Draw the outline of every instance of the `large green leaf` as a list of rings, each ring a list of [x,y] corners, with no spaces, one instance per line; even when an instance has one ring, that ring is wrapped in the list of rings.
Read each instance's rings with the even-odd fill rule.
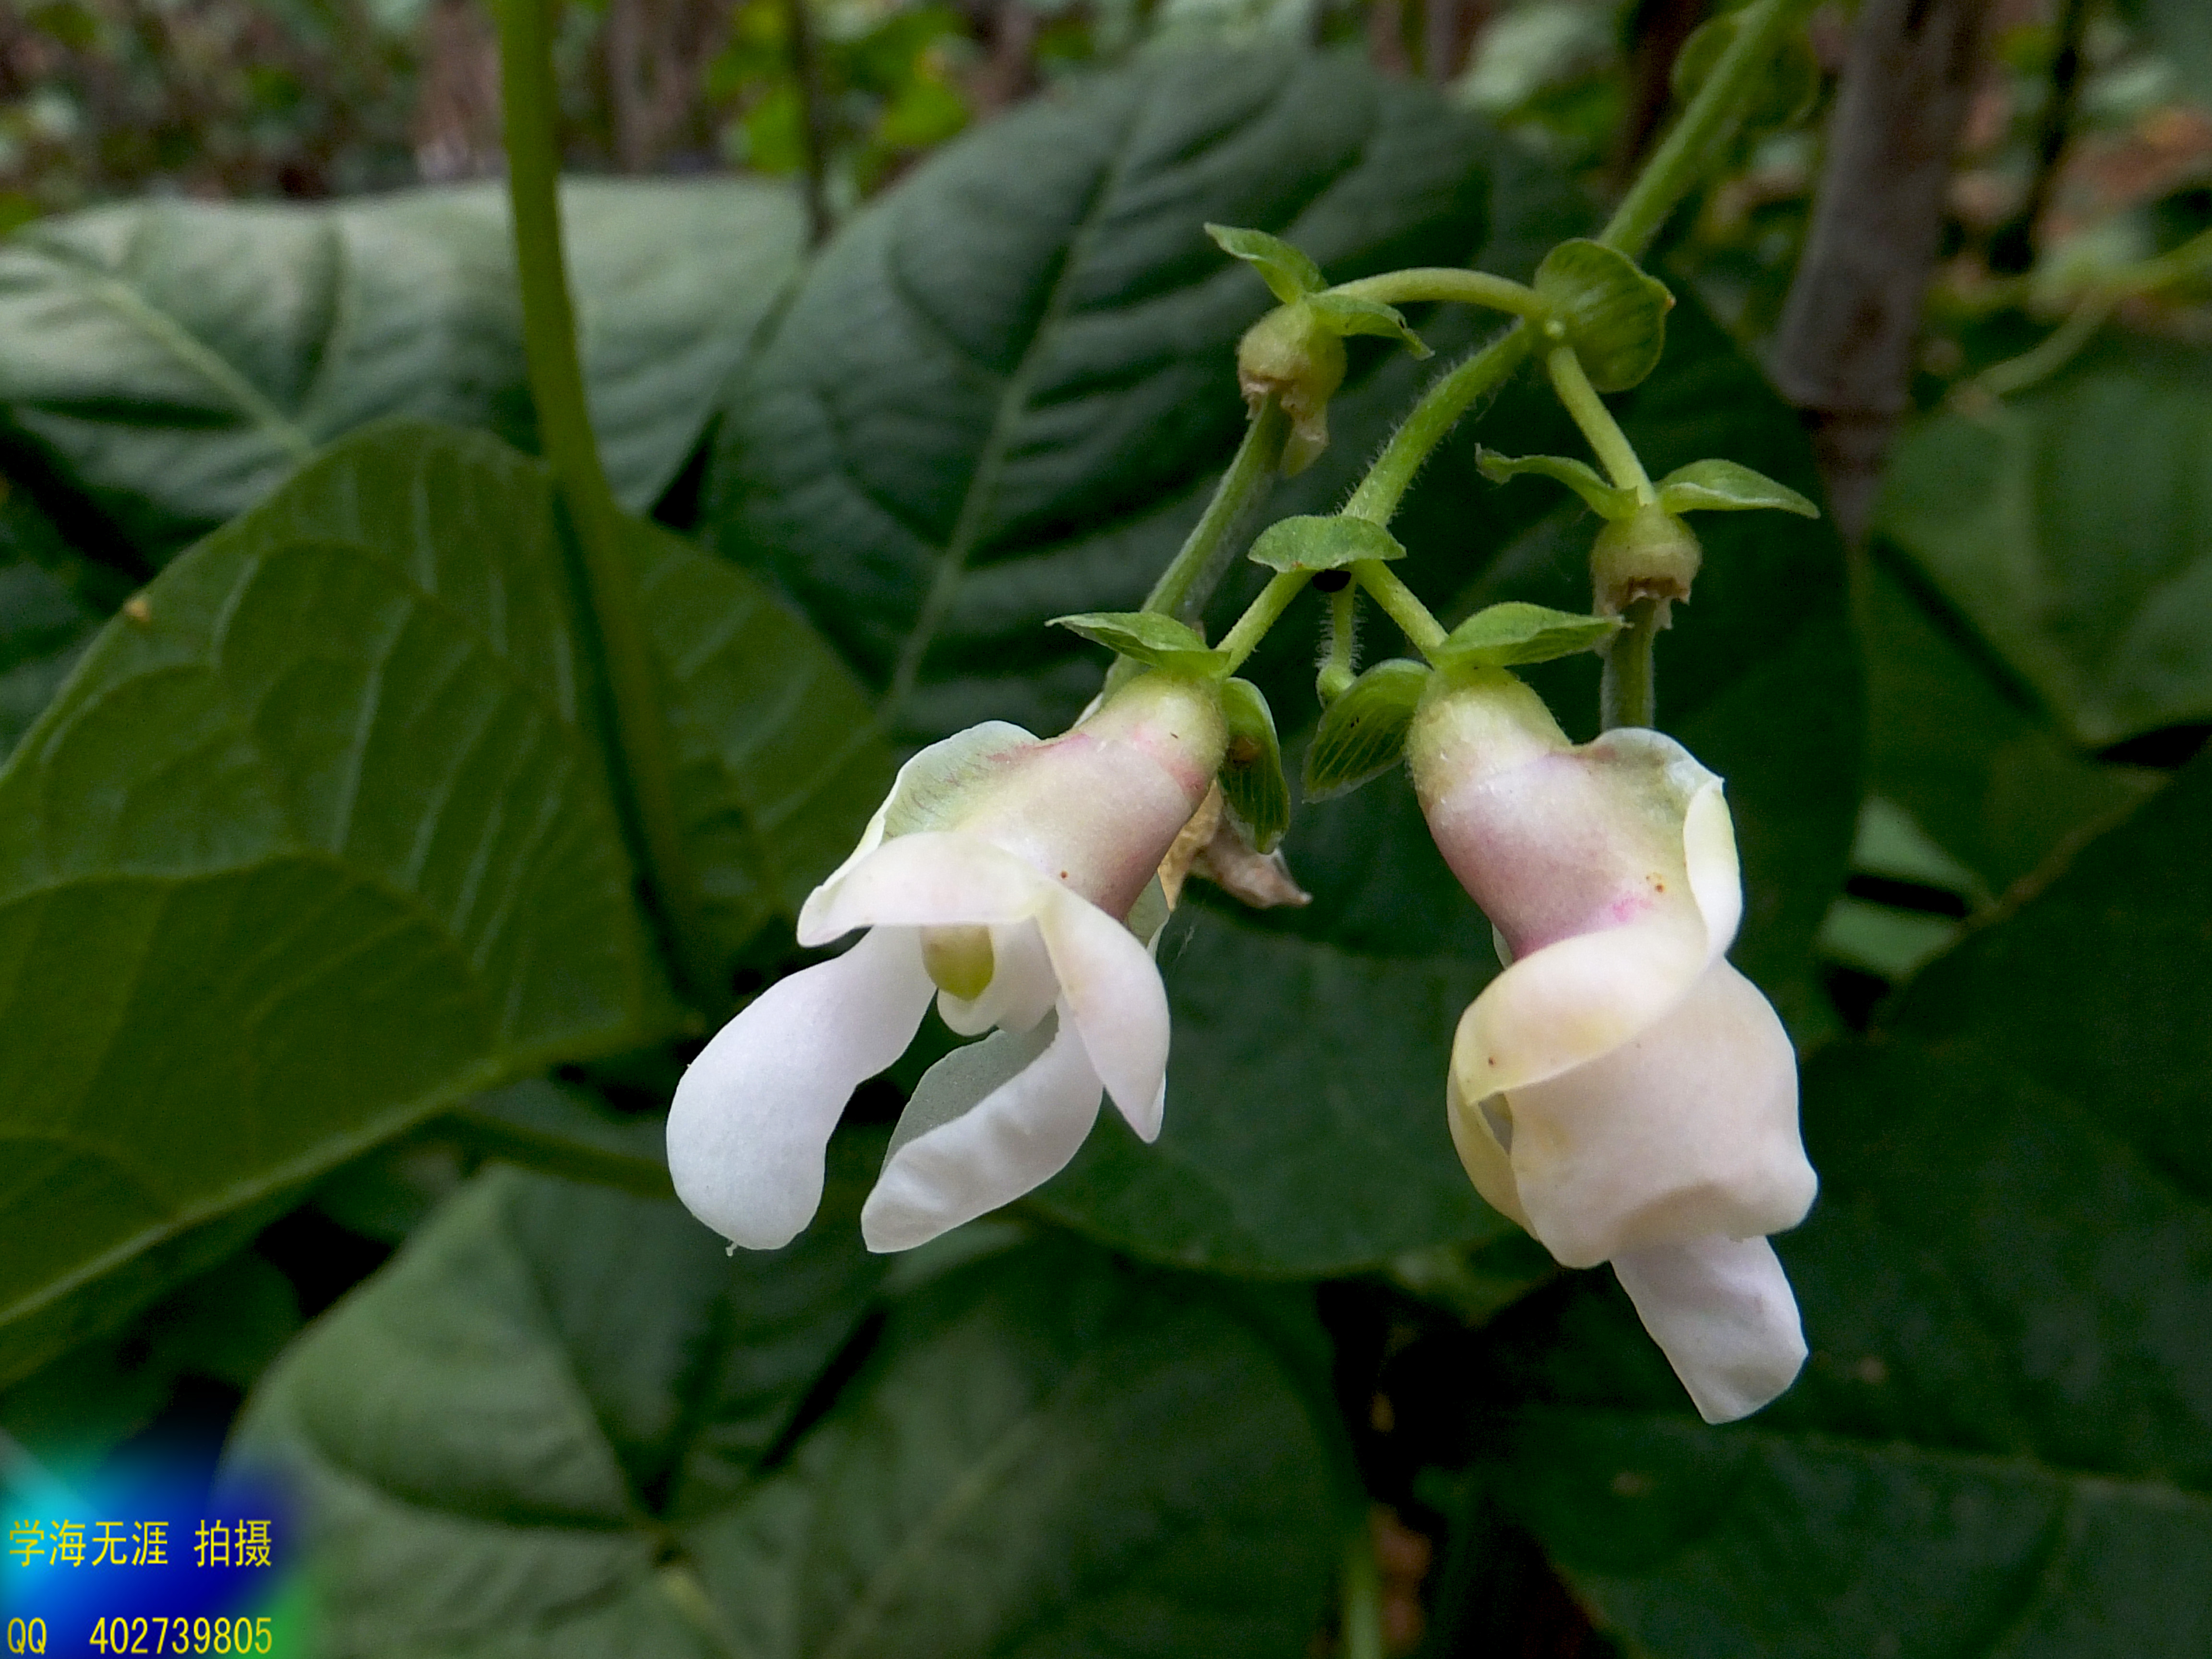
[[[0,776],[0,953],[11,1039],[0,1064],[0,1222],[14,1239],[0,1275],[0,1370],[13,1370],[220,1251],[301,1183],[374,1141],[502,1080],[660,1035],[673,1016],[643,923],[591,717],[593,683],[575,638],[551,491],[541,467],[486,436],[396,425],[345,441],[258,508],[174,562],[102,635]],[[682,810],[722,947],[732,953],[836,859],[879,792],[884,757],[866,734],[865,703],[824,647],[743,574],[641,526],[642,591],[673,692]]]
[[[2200,1007],[2212,966],[2212,867],[2201,855],[2212,763],[2201,761],[2005,920],[1978,929],[1916,981],[1887,1034],[1826,1054],[1808,1079],[1807,1134],[1825,1189],[1812,1221],[1778,1243],[1803,1304],[1812,1359],[1796,1389],[1751,1423],[1713,1431],[1696,1424],[1622,1300],[1597,1274],[1506,1326],[1483,1409],[1502,1427],[1490,1449],[1499,1495],[1532,1523],[1601,1612],[1656,1656],[2004,1655],[2009,1659],[2198,1655],[2212,1639],[2212,1169],[2202,1127],[2212,1102],[2212,1034]]]
[[[1268,308],[1263,284],[1206,238],[1206,221],[1259,227],[1289,238],[1340,280],[1402,263],[1460,263],[1482,242],[1489,195],[1486,135],[1424,89],[1382,81],[1353,60],[1257,51],[1231,55],[1161,55],[1038,101],[949,147],[849,223],[814,264],[772,340],[733,388],[711,477],[709,522],[726,551],[774,572],[872,685],[890,691],[897,733],[925,739],[988,717],[1051,726],[1070,719],[1097,685],[1098,654],[1044,623],[1064,613],[1133,609],[1195,515],[1243,424],[1232,358],[1238,334]],[[1338,434],[1355,457],[1375,428]]]
[[[2097,747],[2165,726],[2212,719],[2212,643],[2200,621],[2212,601],[2212,354],[2160,346],[2113,349],[2001,407],[1938,415],[1911,431],[1892,465],[1880,512],[1880,528],[1911,555],[1934,585],[2081,743]]]
[[[835,1165],[824,1216],[800,1242],[773,1255],[729,1255],[676,1206],[511,1174],[478,1182],[421,1232],[392,1266],[311,1332],[263,1382],[233,1453],[233,1466],[286,1479],[303,1504],[329,1653],[702,1653],[749,1659],[1170,1652],[1269,1655],[1300,1651],[1318,1620],[1332,1533],[1323,1464],[1309,1419],[1265,1340],[1212,1298],[1064,1242],[997,1254],[900,1299],[865,1370],[842,1386],[820,1379],[862,1327],[881,1264],[860,1249],[854,1218],[866,1174]]]
[[[36,223],[0,246],[0,399],[9,416],[147,550],[161,557],[259,500],[324,442],[372,420],[404,414],[488,427],[526,445],[532,435],[504,194],[490,185],[307,207],[152,203],[110,207]],[[642,510],[666,487],[699,439],[721,383],[787,285],[804,246],[804,215],[790,191],[756,181],[576,185],[563,192],[581,351],[611,478],[627,503]]]

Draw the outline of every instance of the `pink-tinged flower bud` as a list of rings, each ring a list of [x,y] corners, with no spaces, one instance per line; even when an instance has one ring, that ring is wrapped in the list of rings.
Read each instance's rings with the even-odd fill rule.
[[[1440,850],[1492,922],[1505,967],[1461,1018],[1446,1094],[1454,1141],[1479,1191],[1572,1267],[1611,1261],[1705,1415],[1717,1421],[1755,1409],[1789,1384],[1805,1354],[1792,1299],[1764,1237],[1802,1220],[1817,1185],[1798,1137],[1796,1055],[1766,999],[1725,959],[1741,912],[1741,876],[1721,781],[1672,739],[1644,729],[1617,729],[1583,746],[1571,745],[1538,697],[1509,675],[1497,671],[1443,677],[1424,700],[1407,737],[1416,788]]]
[[[853,854],[805,902],[796,929],[801,944],[823,945],[862,927],[866,935],[842,956],[775,983],[738,1013],[697,1057],[678,1086],[667,1130],[671,1172],[679,1195],[699,1218],[739,1245],[777,1249],[804,1228],[820,1201],[825,1146],[851,1091],[904,1052],[933,996],[945,1020],[964,1036],[996,1032],[933,1066],[914,1094],[861,1219],[871,1249],[906,1249],[1010,1200],[1059,1171],[1082,1145],[1105,1093],[1146,1140],[1160,1128],[1169,1033],[1165,994],[1146,945],[1126,923],[1173,842],[1211,789],[1227,738],[1212,687],[1149,674],[1122,688],[1066,734],[1046,742],[1006,723],[986,723],[929,747],[908,763]]]

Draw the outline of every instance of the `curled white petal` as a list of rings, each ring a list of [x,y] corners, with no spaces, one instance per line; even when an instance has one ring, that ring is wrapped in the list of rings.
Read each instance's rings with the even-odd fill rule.
[[[1024,729],[1006,722],[986,721],[921,749],[900,768],[889,793],[872,816],[851,854],[808,896],[797,923],[799,937],[825,942],[838,933],[820,934],[819,914],[848,872],[893,834],[945,827],[962,799],[1002,758],[1039,745],[1040,740]]]
[[[827,1141],[854,1088],[894,1061],[911,1042],[933,989],[923,968],[917,936],[908,929],[884,928],[871,933],[843,956],[779,981],[743,1009],[695,1059],[677,1088],[665,1132],[671,1176],[681,1200],[701,1220],[732,1243],[751,1249],[780,1249],[805,1228],[820,1202]]]
[[[798,934],[801,944],[823,945],[859,927],[992,926],[1020,922],[1035,915],[1051,893],[1065,890],[1021,859],[973,836],[948,832],[919,832],[892,838],[850,867]]]
[[[1140,1138],[1150,1142],[1159,1134],[1170,1040],[1170,1012],[1161,976],[1148,948],[1116,920],[1070,892],[1058,889],[1036,918],[1060,988],[1061,1006],[1077,1030],[1091,1066],[1117,1108]]]
[[[911,1249],[1018,1197],[1054,1176],[1075,1156],[1096,1118],[1103,1089],[1071,1022],[1063,1019],[1020,1037],[1003,1032],[945,1058],[926,1076],[908,1110],[932,1119],[910,1135],[905,1121],[861,1214],[863,1238],[872,1251]]]
[[[1620,1047],[1660,1020],[1687,994],[1706,969],[1707,950],[1703,930],[1671,908],[1644,922],[1564,939],[1517,959],[1487,986],[1463,1013],[1455,1036],[1453,1069],[1461,1092],[1470,1101],[1539,1083],[1588,1065]]]
[[[1781,1263],[1766,1239],[1717,1237],[1626,1254],[1613,1260],[1614,1269],[1652,1339],[1659,1345],[1707,1423],[1734,1421],[1758,1410],[1784,1392],[1796,1378],[1807,1355],[1797,1305]]]
[[[1692,992],[1670,1013],[1595,1060],[1505,1097],[1511,1125],[1510,1160],[1516,1193],[1532,1231],[1564,1264],[1588,1267],[1622,1253],[1717,1234],[1743,1237],[1784,1231],[1802,1220],[1817,1186],[1798,1133],[1796,1059],[1787,1035],[1765,997],[1724,960],[1700,975]]]

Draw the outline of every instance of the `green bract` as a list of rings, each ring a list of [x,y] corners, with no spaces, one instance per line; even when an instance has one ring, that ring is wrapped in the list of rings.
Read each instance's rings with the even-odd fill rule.
[[[1479,467],[1486,478],[1499,483],[1526,473],[1548,477],[1571,488],[1589,506],[1609,520],[1623,519],[1633,513],[1637,505],[1634,491],[1609,484],[1587,463],[1570,458],[1542,455],[1511,458],[1479,448]]]
[[[1228,659],[1224,652],[1207,647],[1202,636],[1189,626],[1157,611],[1085,613],[1053,618],[1051,625],[1064,628],[1129,658],[1169,672],[1189,676],[1212,676],[1227,672]]]
[[[1633,387],[1649,375],[1664,353],[1666,315],[1674,304],[1671,293],[1624,254],[1595,241],[1576,239],[1556,246],[1539,266],[1534,285],[1552,312],[1543,328],[1548,339],[1573,347],[1592,385],[1600,392],[1621,392]]]
[[[1249,680],[1230,678],[1221,687],[1221,707],[1230,737],[1219,779],[1227,804],[1252,830],[1255,847],[1261,853],[1272,852],[1290,824],[1290,799],[1281,763],[1280,748],[1271,710],[1263,695]]]
[[[1389,769],[1401,757],[1407,730],[1432,672],[1425,664],[1403,659],[1386,660],[1368,669],[1324,713],[1305,758],[1304,789],[1308,800],[1319,800],[1349,791]]]
[[[1485,608],[1454,629],[1443,646],[1431,653],[1440,666],[1456,668],[1501,668],[1541,662],[1590,651],[1602,645],[1620,627],[1618,618],[1566,612],[1523,602],[1507,602]]]
[[[1341,515],[1293,517],[1277,521],[1257,538],[1248,556],[1252,562],[1278,571],[1340,569],[1364,560],[1393,561],[1405,556],[1405,548],[1382,526],[1367,520]]]
[[[1395,307],[1373,300],[1333,293],[1322,293],[1304,302],[1313,315],[1339,337],[1362,335],[1395,337],[1405,344],[1418,360],[1433,355]]]
[[[1252,265],[1277,300],[1285,304],[1321,291],[1328,285],[1319,265],[1300,249],[1278,237],[1259,230],[1209,223],[1205,226],[1206,232],[1225,252]]]
[[[1686,465],[1666,476],[1657,485],[1657,502],[1665,510],[1677,514],[1692,511],[1732,511],[1772,508],[1813,519],[1820,516],[1820,508],[1805,495],[1747,467],[1727,459],[1706,459]]]

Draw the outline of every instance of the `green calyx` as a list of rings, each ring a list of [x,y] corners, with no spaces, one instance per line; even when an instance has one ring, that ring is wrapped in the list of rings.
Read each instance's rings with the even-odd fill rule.
[[[1688,599],[1702,561],[1701,544],[1681,519],[1655,502],[1640,507],[1630,518],[1607,523],[1591,549],[1591,567],[1596,611],[1606,617],[1617,617],[1639,599],[1664,602]]]
[[[1547,342],[1572,348],[1595,389],[1606,393],[1625,391],[1638,384],[1656,368],[1664,350],[1666,314],[1674,303],[1671,293],[1623,253],[1595,241],[1577,238],[1556,246],[1539,266],[1534,286],[1549,313],[1539,327]]]
[[[1419,358],[1431,354],[1397,309],[1380,301],[1330,290],[1318,265],[1298,248],[1261,231],[1208,224],[1206,230],[1225,252],[1253,266],[1280,305],[1246,331],[1238,348],[1239,388],[1255,412],[1272,396],[1292,422],[1281,463],[1285,477],[1302,471],[1327,447],[1327,404],[1346,372],[1344,338],[1357,334],[1398,338]]]
[[[1262,854],[1272,851],[1279,842],[1290,823],[1290,797],[1281,763],[1280,746],[1270,708],[1260,690],[1247,680],[1231,678],[1220,685],[1220,704],[1228,738],[1218,777],[1227,806],[1250,829],[1254,848]]]
[[[1394,659],[1376,664],[1360,675],[1326,708],[1305,757],[1303,792],[1310,802],[1346,793],[1391,769],[1402,757],[1407,731],[1434,672],[1427,665],[1409,659]]]
[[[1217,678],[1226,675],[1232,665],[1225,651],[1210,647],[1194,629],[1158,611],[1081,613],[1053,618],[1049,625],[1061,627],[1146,665],[1180,678]]]
[[[1368,560],[1391,561],[1405,557],[1405,548],[1383,526],[1366,519],[1345,515],[1298,516],[1279,520],[1257,538],[1247,556],[1254,562],[1279,572],[1304,571],[1316,572],[1346,568],[1356,562]]]
[[[1455,672],[1468,669],[1500,669],[1545,661],[1601,648],[1621,627],[1617,617],[1565,612],[1524,602],[1509,602],[1486,607],[1459,625],[1431,654],[1438,667]]]

